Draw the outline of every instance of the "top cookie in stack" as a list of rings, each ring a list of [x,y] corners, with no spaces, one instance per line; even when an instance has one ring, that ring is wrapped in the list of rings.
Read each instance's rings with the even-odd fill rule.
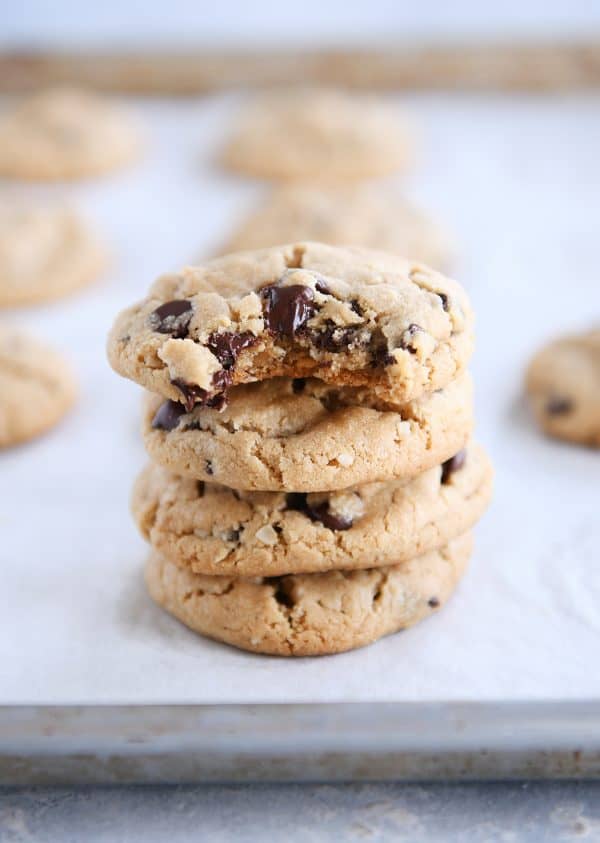
[[[158,466],[147,469],[136,483],[132,507],[139,527],[155,549],[146,574],[152,597],[195,630],[248,649],[279,654],[321,654],[356,647],[427,616],[451,594],[471,552],[468,531],[488,503],[492,473],[485,453],[468,441],[472,430],[471,382],[466,367],[472,351],[473,316],[463,288],[427,267],[383,253],[310,242],[226,256],[158,279],[147,298],[119,315],[108,342],[112,367],[150,390],[143,419],[145,445]]]
[[[336,387],[367,388],[373,399],[399,405],[446,386],[463,372],[472,352],[472,312],[462,287],[437,272],[395,256],[357,248],[341,248],[312,243],[303,243],[228,256],[157,279],[147,298],[120,314],[109,340],[109,358],[116,371],[170,400],[183,402],[189,412],[195,405],[223,408],[229,387],[279,377],[316,378]]]

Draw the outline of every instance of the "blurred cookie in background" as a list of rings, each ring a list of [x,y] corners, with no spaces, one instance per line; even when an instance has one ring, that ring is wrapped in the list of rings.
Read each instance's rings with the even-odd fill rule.
[[[96,280],[107,264],[106,252],[80,216],[68,207],[27,202],[11,197],[0,198],[0,307],[37,303],[63,296]]]
[[[426,213],[391,191],[371,186],[357,185],[323,188],[290,185],[274,190],[259,207],[242,221],[225,245],[219,250],[220,254],[268,247],[302,240],[323,242],[332,245],[356,245],[402,255],[427,264],[438,270],[449,271],[455,256],[455,250],[451,238],[444,228]]]
[[[222,156],[222,163],[229,170],[249,176],[277,180],[291,180],[329,182],[341,182],[381,177],[407,169],[412,162],[413,142],[412,133],[398,109],[384,100],[364,95],[350,94],[331,90],[291,89],[262,95],[242,112]]]
[[[534,357],[527,372],[526,385],[536,419],[543,431],[551,436],[590,446],[600,447],[600,328],[588,332],[557,339],[540,350]]]
[[[0,449],[28,440],[42,433],[59,422],[74,403],[77,391],[74,377],[66,360],[53,349],[32,335],[0,323]]]
[[[0,176],[30,180],[60,180],[85,178],[109,172],[134,160],[140,148],[137,132],[126,113],[107,99],[95,93],[74,88],[56,88],[41,92],[25,100],[0,118]]]

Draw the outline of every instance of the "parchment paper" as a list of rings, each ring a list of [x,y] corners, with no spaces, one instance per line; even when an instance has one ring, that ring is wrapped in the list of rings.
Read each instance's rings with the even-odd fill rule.
[[[416,97],[407,102],[422,127],[422,155],[416,175],[404,182],[407,193],[443,216],[453,228],[463,253],[456,275],[467,285],[478,313],[478,350],[472,366],[477,386],[478,435],[495,459],[497,478],[494,505],[477,530],[477,547],[470,571],[450,606],[427,622],[360,651],[330,658],[290,660],[253,656],[197,637],[153,605],[145,594],[140,574],[146,550],[128,514],[129,486],[145,459],[138,432],[140,389],[114,375],[104,359],[104,339],[116,311],[142,295],[156,275],[210,253],[235,217],[257,198],[262,187],[220,175],[211,162],[235,100],[132,104],[148,136],[144,160],[132,170],[84,185],[29,189],[44,196],[68,196],[85,208],[113,250],[114,267],[94,289],[49,306],[1,315],[29,326],[65,350],[76,365],[81,383],[80,404],[60,428],[35,443],[0,454],[0,559],[2,566],[0,625],[0,703],[89,703],[455,700],[590,698],[599,696],[600,576],[599,454],[546,440],[534,429],[521,397],[523,367],[532,351],[549,336],[600,321],[599,99]]]

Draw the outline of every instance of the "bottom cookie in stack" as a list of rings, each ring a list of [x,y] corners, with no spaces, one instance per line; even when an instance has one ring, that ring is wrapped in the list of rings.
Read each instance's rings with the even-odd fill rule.
[[[149,466],[137,479],[132,498],[133,513],[140,530],[154,549],[147,566],[147,585],[154,600],[195,631],[248,650],[278,655],[315,655],[340,652],[365,645],[423,619],[446,602],[464,571],[471,549],[470,529],[486,509],[492,491],[492,467],[483,449],[471,442],[463,452],[411,480],[369,483],[339,492],[308,494],[273,492],[244,492],[175,475],[157,466]]]
[[[312,656],[338,653],[367,645],[384,636],[415,624],[435,611],[450,598],[466,567],[472,550],[472,535],[467,533],[443,547],[397,565],[359,570],[253,578],[237,578],[194,574],[177,566],[155,552],[151,554],[146,567],[146,582],[151,598],[194,631],[243,649],[265,654],[288,656]]]

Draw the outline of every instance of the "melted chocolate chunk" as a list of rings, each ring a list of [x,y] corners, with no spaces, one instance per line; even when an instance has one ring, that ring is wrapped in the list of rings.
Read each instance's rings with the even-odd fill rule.
[[[233,529],[228,531],[226,538],[227,541],[238,542],[241,534],[241,529]]]
[[[152,420],[151,427],[154,429],[169,431],[175,429],[178,425],[181,417],[186,411],[183,405],[178,402],[167,400],[159,407]]]
[[[231,333],[219,333],[215,332],[210,335],[208,339],[207,346],[217,358],[225,370],[232,369],[241,351],[253,345],[257,342],[257,338],[250,332],[244,332],[239,334]]]
[[[449,304],[447,295],[443,293],[437,293],[437,294],[441,300],[443,309],[444,311],[448,312],[449,309],[448,304]]]
[[[331,291],[325,282],[321,281],[317,281],[315,284],[315,287],[318,292],[324,295],[331,295]]]
[[[363,316],[364,312],[358,300],[352,300],[350,303],[351,308],[354,313],[359,316]]]
[[[428,606],[433,609],[434,608],[438,608],[440,605],[440,601],[437,597],[433,597],[428,600]]]
[[[172,300],[160,306],[151,313],[149,317],[149,325],[154,331],[170,335],[175,338],[185,338],[188,334],[188,326],[193,314],[192,305],[190,301],[184,299],[182,300]]]
[[[463,449],[442,464],[441,484],[448,484],[451,475],[463,468],[466,461],[466,450]]]
[[[306,379],[302,378],[296,378],[292,380],[292,390],[294,394],[301,394],[304,390],[306,386]]]
[[[352,519],[345,518],[330,512],[328,501],[313,507],[309,506],[306,493],[288,493],[286,496],[286,509],[302,512],[313,522],[320,522],[329,529],[337,531],[346,530],[352,527],[353,523]]]
[[[315,312],[317,308],[312,290],[308,287],[300,285],[283,286],[271,285],[260,290],[264,300],[263,309],[265,323],[268,329],[274,333],[291,338],[302,329]]]
[[[176,379],[170,382],[182,393],[184,406],[187,412],[191,412],[198,405],[212,409],[221,410],[226,404],[226,395],[222,393],[212,395],[206,390],[194,384],[189,384],[180,379]],[[220,382],[214,385],[224,389],[229,385],[229,378],[225,386],[221,387]],[[213,383],[215,383],[216,377],[220,372],[213,377]]]
[[[208,394],[206,390],[201,388],[197,385],[189,384],[180,379],[177,379],[170,381],[181,393],[183,397],[183,402],[187,412],[191,412],[196,404],[203,404],[208,398]]]
[[[573,401],[567,398],[556,396],[552,396],[547,402],[545,408],[547,414],[552,415],[566,415],[573,411],[574,407]]]

